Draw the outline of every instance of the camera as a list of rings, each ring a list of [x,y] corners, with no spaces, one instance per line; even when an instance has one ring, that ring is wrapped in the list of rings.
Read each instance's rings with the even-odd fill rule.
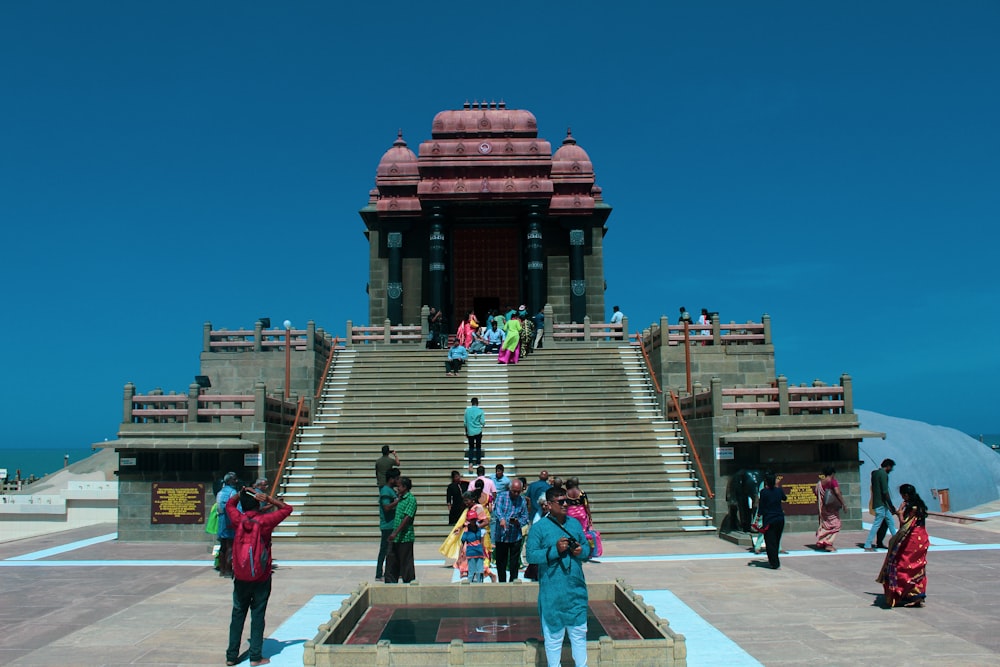
[[[567,548],[568,551],[572,551],[576,549],[576,548],[580,546],[579,542],[572,538],[567,538],[568,543]]]

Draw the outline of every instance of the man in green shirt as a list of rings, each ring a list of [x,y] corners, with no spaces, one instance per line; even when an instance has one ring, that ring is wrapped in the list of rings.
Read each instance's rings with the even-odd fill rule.
[[[399,501],[396,489],[400,473],[398,469],[392,467],[386,474],[386,484],[380,489],[379,506],[381,540],[376,569],[376,579],[383,579],[383,565],[388,552],[389,537],[394,527],[395,509]]]
[[[891,458],[883,460],[880,467],[871,473],[871,484],[872,502],[875,518],[867,538],[864,544],[864,550],[868,552],[875,551],[872,544],[880,526],[885,522],[891,535],[895,535],[896,530],[892,516],[896,511],[891,500],[888,480],[890,472],[894,469],[895,463]]]
[[[395,510],[393,529],[388,538],[389,542],[389,550],[385,565],[385,583],[397,583],[401,577],[405,584],[413,581],[416,577],[413,551],[415,535],[413,524],[417,510],[417,500],[411,491],[412,481],[407,477],[400,477],[397,484],[397,491],[399,498]]]

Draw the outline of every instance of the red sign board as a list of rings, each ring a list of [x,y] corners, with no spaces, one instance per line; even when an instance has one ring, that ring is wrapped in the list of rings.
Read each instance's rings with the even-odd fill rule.
[[[777,475],[777,485],[783,489],[788,499],[782,506],[786,515],[818,515],[817,497],[814,490],[820,476],[818,473],[795,473],[791,474]]]
[[[205,518],[205,484],[203,483],[153,482],[152,487],[151,510],[151,523],[155,525],[168,524],[204,524]]]

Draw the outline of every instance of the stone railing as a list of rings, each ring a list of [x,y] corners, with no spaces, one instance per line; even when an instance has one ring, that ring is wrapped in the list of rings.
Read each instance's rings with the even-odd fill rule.
[[[196,383],[191,384],[187,395],[179,394],[165,394],[160,390],[155,390],[145,395],[137,394],[135,386],[131,383],[125,385],[123,423],[141,424],[252,422],[291,425],[295,420],[298,404],[267,396],[265,383],[258,382],[252,395],[225,395],[202,393],[202,388]],[[303,417],[308,423],[308,410]]]
[[[328,356],[334,338],[321,328],[316,327],[314,321],[309,321],[305,329],[264,328],[264,323],[258,320],[253,330],[214,330],[210,321],[203,324],[203,352],[225,353],[283,351],[287,341],[296,351],[314,351],[324,356]]]
[[[772,387],[749,387],[723,388],[718,378],[713,378],[709,390],[703,392],[697,383],[693,394],[678,399],[681,412],[686,420],[732,415],[739,416],[767,416],[853,414],[853,397],[851,376],[845,374],[840,377],[841,384],[830,386],[817,380],[811,385],[790,386],[784,376],[779,376]],[[671,407],[668,412],[668,418],[676,419],[676,410]]]
[[[667,316],[662,316],[658,324],[654,323],[648,328],[643,330],[642,336],[645,347],[651,353],[665,344],[671,346],[683,345],[686,338],[691,345],[768,345],[772,344],[770,315],[764,314],[761,322],[749,322],[741,324],[735,322],[723,323],[716,318],[708,329],[705,325],[689,324],[685,332],[685,324],[670,324]],[[666,332],[666,339],[664,342],[664,332]]]
[[[552,324],[550,334],[551,340],[557,345],[567,343],[602,341],[619,341],[624,342],[629,339],[628,330],[628,317],[623,317],[621,324],[603,323],[605,322],[593,323],[588,316],[584,318],[584,323]]]
[[[387,318],[381,326],[355,326],[351,320],[347,320],[346,346],[373,344],[395,344],[422,345],[426,338],[426,325],[393,325]]]

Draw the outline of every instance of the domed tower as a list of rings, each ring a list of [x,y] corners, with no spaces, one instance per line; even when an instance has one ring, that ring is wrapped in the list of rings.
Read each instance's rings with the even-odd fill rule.
[[[483,101],[440,112],[433,119],[430,139],[422,142],[415,156],[400,135],[379,163],[368,205],[361,211],[370,244],[369,311],[372,324],[388,318],[394,323],[417,324],[422,305],[443,309],[452,327],[470,310],[483,322],[489,310],[526,305],[532,313],[550,303],[557,322],[581,322],[588,314],[593,321],[604,320],[604,278],[602,242],[611,208],[603,202],[590,158],[569,132],[555,155],[549,142],[538,137],[537,122],[531,111],[508,109],[504,103]]]

